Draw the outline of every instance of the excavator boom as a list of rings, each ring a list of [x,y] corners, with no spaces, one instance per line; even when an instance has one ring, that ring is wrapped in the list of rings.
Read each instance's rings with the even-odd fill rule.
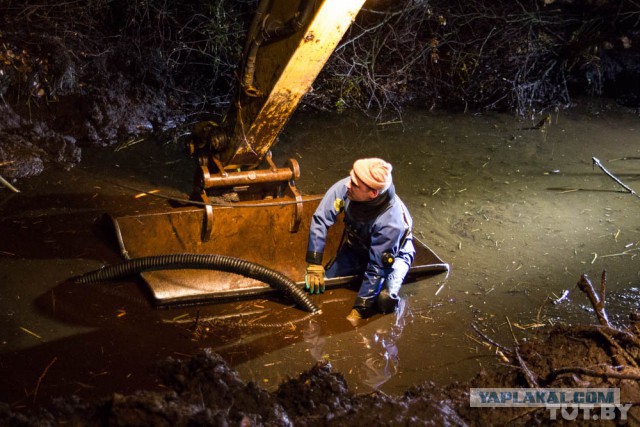
[[[254,35],[247,43],[244,72],[241,84],[241,92],[236,107],[230,148],[221,160],[227,169],[257,165],[265,156],[304,95],[310,90],[312,84],[359,11],[365,0],[328,0],[322,1],[302,0],[296,9],[296,0],[282,1],[269,1],[271,8],[255,31],[261,34],[269,33],[271,22],[284,22],[283,26],[288,29],[287,22],[294,21],[293,28],[303,27],[286,38],[278,37],[277,31],[271,30],[271,35],[261,37]],[[294,17],[286,16],[295,10],[299,10]]]
[[[201,165],[196,182],[201,184],[198,193],[215,192],[228,185],[211,177],[216,174],[234,173],[240,171],[235,180],[237,186],[246,181],[247,185],[255,183],[241,171],[256,169],[263,163],[278,135],[304,95],[310,90],[312,84],[361,8],[365,0],[261,0],[248,33],[237,95],[233,107],[222,124],[207,122],[196,125],[191,150]]]

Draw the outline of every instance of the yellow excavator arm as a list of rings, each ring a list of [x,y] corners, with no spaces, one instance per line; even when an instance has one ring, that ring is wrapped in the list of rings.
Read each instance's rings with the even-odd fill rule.
[[[269,151],[283,127],[292,114],[302,98],[310,89],[312,84],[361,8],[365,0],[261,0],[249,30],[245,48],[240,84],[234,104],[223,123],[203,122],[195,126],[190,147],[192,154],[198,158],[199,169],[196,174],[196,191],[205,201],[209,191],[239,189],[271,182],[286,182],[297,178],[299,172],[296,160],[290,160],[286,168],[277,169],[270,160]],[[259,196],[254,195],[243,198],[250,199],[265,197],[263,190]],[[258,169],[266,160],[267,168],[262,170]],[[256,192],[244,191],[249,194]]]

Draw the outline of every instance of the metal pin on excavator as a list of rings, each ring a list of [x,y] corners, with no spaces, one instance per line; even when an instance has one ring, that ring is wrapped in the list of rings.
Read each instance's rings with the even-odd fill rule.
[[[302,281],[306,265],[305,258],[310,219],[319,201],[318,196],[302,196],[294,184],[300,173],[297,160],[291,159],[281,169],[274,164],[269,150],[304,94],[309,91],[313,82],[361,8],[365,0],[261,0],[250,27],[246,44],[240,85],[234,105],[223,123],[203,122],[195,125],[189,150],[199,163],[193,193],[205,203],[205,207],[178,208],[168,212],[115,218],[114,222],[123,255],[130,258],[173,253],[217,254],[241,258],[276,270],[298,282]],[[264,294],[273,291],[268,285],[257,280],[228,272],[205,270],[166,270],[141,273],[158,304],[195,303],[217,299]],[[417,253],[409,275],[429,274],[448,270],[448,266],[424,244],[416,241]],[[326,250],[328,254],[336,250],[342,233],[341,223],[330,229]],[[354,278],[338,278],[327,280],[327,288],[343,284]]]

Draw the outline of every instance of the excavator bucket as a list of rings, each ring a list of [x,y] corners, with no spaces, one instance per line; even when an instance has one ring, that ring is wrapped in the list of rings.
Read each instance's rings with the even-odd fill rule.
[[[306,265],[305,259],[310,219],[319,202],[317,197],[302,197],[302,211],[299,203],[249,202],[240,202],[231,207],[213,207],[213,222],[206,218],[205,210],[198,208],[181,208],[166,212],[118,217],[113,220],[123,256],[131,258],[180,253],[219,254],[247,260],[275,270],[289,277],[302,287]],[[275,291],[268,284],[237,274],[211,270],[185,270],[150,271],[141,273],[143,280],[147,283],[157,306],[176,304],[193,304],[221,300],[264,295]],[[416,241],[417,256],[408,275],[414,277],[448,271],[448,266],[422,242]],[[336,252],[343,229],[342,221],[338,221],[329,231],[325,253],[326,259]],[[341,286],[357,280],[355,276],[327,279],[327,288]],[[296,231],[292,232],[292,223],[296,218],[300,221]]]

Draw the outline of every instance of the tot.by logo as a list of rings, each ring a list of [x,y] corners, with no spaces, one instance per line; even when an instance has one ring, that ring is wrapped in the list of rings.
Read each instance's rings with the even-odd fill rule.
[[[616,404],[614,405],[604,405],[597,407],[589,405],[568,406],[554,407],[548,407],[550,415],[550,420],[555,420],[559,419],[568,420],[595,420],[627,420],[627,413],[632,405],[630,404]]]
[[[620,404],[620,388],[543,388],[521,389],[493,388],[471,388],[470,393],[470,407],[543,407],[549,410],[551,420],[561,419],[568,420],[612,420],[617,419],[626,420],[631,404]]]

